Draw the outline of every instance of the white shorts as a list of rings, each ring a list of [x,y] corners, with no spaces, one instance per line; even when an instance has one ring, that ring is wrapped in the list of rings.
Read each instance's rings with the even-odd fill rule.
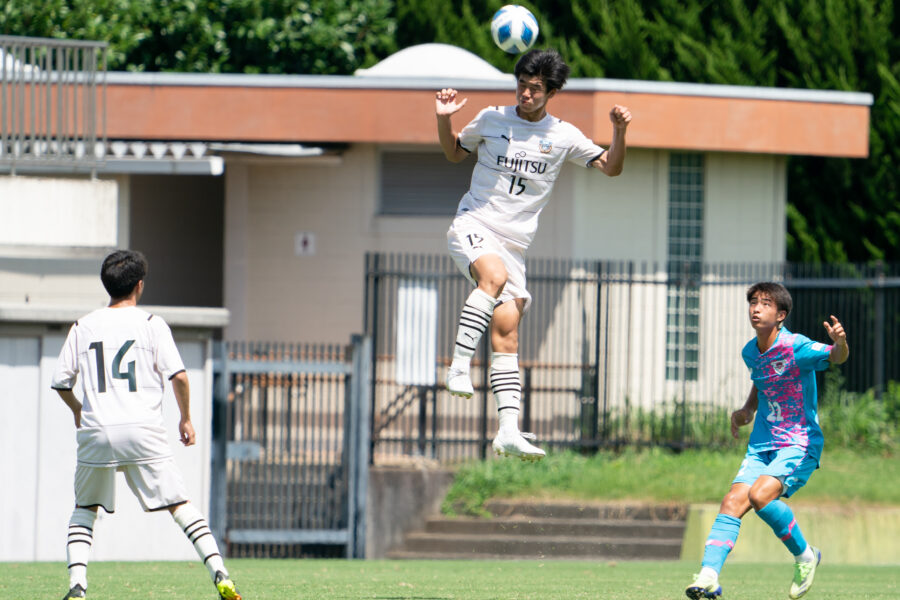
[[[447,233],[449,252],[456,265],[466,278],[475,285],[477,284],[470,271],[471,264],[484,255],[493,254],[500,257],[507,271],[507,281],[498,299],[498,304],[518,298],[525,299],[525,311],[530,306],[532,298],[526,287],[525,251],[527,247],[495,233],[470,216],[463,214],[454,219]]]
[[[139,500],[142,507],[147,512],[165,509],[189,500],[180,470],[172,457],[149,463],[104,467],[96,467],[77,465],[75,476],[75,495],[76,505],[86,508],[100,506],[108,513],[113,513],[115,509],[116,472],[124,473],[127,484]]]

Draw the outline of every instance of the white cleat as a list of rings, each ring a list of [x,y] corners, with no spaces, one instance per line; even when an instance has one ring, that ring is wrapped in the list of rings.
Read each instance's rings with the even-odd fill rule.
[[[694,576],[694,582],[686,588],[685,592],[686,596],[692,600],[713,599],[720,597],[722,594],[722,589],[718,582],[717,576],[701,572],[701,574]]]
[[[545,456],[545,452],[541,449],[531,444],[528,440],[535,440],[535,434],[519,432],[499,432],[492,443],[493,450],[498,456],[518,457],[522,460],[535,462],[540,460]]]
[[[447,372],[446,381],[446,385],[447,389],[451,395],[467,398],[471,398],[474,394],[474,390],[468,370],[464,371],[457,369],[449,368]]]

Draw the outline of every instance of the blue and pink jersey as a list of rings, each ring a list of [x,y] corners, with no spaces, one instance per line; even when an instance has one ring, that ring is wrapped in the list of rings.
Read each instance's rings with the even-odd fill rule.
[[[750,437],[748,450],[759,452],[770,451],[792,446],[804,448],[818,461],[825,441],[817,418],[817,391],[815,371],[827,369],[832,346],[813,341],[800,334],[795,334],[782,327],[773,346],[763,353],[759,352],[756,337],[746,344],[741,355],[751,372],[751,378],[758,392],[758,407],[753,430]]]

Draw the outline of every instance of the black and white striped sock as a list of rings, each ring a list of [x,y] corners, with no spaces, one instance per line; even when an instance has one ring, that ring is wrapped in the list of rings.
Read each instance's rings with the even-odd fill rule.
[[[214,580],[217,571],[228,574],[217,544],[207,522],[198,509],[188,502],[177,508],[172,515],[175,521],[181,528],[193,546]]]
[[[491,385],[497,406],[500,431],[518,431],[518,419],[520,411],[521,397],[521,384],[518,366],[517,353],[492,353],[490,376]]]
[[[67,541],[67,558],[70,583],[70,588],[78,585],[87,590],[87,579],[86,574],[93,538],[93,527],[97,516],[96,512],[83,508],[75,508],[69,522]]]
[[[480,289],[476,288],[469,296],[461,312],[451,368],[468,371],[471,359],[474,355],[477,345],[487,328],[491,320],[496,299]]]

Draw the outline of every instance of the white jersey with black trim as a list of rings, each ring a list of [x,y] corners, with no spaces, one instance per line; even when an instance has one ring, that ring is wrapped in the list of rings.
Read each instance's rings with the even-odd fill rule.
[[[548,200],[554,184],[564,163],[568,160],[585,167],[606,151],[595,144],[574,126],[548,114],[540,121],[531,122],[518,117],[515,106],[486,107],[458,134],[458,145],[468,152],[477,151],[477,163],[473,170],[469,191],[462,197],[457,214],[467,213],[497,233],[523,244],[530,245],[538,226],[538,216]]]
[[[71,328],[59,356],[51,384],[54,389],[73,389],[78,384],[82,401],[81,426],[78,430],[78,463],[90,466],[110,466],[148,462],[170,457],[171,451],[165,431],[162,410],[165,382],[185,369],[169,328],[162,318],[135,307],[111,308],[106,307],[95,311],[78,320]]]

